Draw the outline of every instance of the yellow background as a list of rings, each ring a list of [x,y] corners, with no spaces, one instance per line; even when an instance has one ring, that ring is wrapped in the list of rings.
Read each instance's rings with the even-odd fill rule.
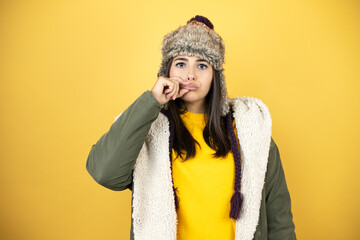
[[[0,147],[1,157],[0,180],[1,193],[0,204],[0,238],[6,240],[129,239],[131,191],[115,192],[98,185],[86,171],[85,164],[90,148],[110,127],[115,117],[145,91],[151,89],[157,79],[156,75],[161,61],[161,42],[164,35],[178,27],[197,14],[207,16],[226,43],[225,73],[230,97],[249,96],[260,98],[269,108],[273,122],[273,137],[279,147],[288,185],[292,199],[292,206],[298,239],[308,240],[317,239],[359,239],[360,193],[359,189],[360,161],[359,140],[360,94],[360,6],[359,1],[344,0],[330,1],[209,1],[69,1],[0,1],[0,130],[1,134]]]

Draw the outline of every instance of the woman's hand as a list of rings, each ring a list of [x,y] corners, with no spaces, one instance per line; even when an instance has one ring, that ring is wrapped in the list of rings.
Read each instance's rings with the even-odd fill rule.
[[[157,99],[160,104],[164,104],[170,101],[170,100],[174,100],[177,98],[181,97],[190,90],[182,88],[181,86],[184,85],[188,85],[194,82],[192,81],[185,81],[179,77],[175,77],[167,78],[159,75],[158,79],[152,89],[151,92],[156,99]]]

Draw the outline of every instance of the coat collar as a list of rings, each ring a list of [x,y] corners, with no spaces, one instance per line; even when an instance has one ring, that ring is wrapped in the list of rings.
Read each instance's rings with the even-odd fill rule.
[[[153,239],[176,240],[177,222],[177,216],[175,208],[170,161],[169,158],[169,122],[166,116],[160,112],[158,118],[153,122],[145,141],[134,166],[133,179],[133,213],[132,211],[134,236],[134,240]],[[238,97],[229,100],[229,102],[234,111],[233,116],[240,146],[240,151],[242,162],[242,174],[241,191],[244,197],[242,212],[240,213],[240,217],[236,222],[235,240],[252,240],[258,223],[262,191],[264,183],[271,138],[271,130],[272,122],[270,113],[267,107],[260,99],[249,97]]]

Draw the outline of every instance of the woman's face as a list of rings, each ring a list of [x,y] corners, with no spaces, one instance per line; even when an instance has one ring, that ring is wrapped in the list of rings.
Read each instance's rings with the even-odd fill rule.
[[[211,65],[207,61],[195,56],[180,55],[173,58],[170,70],[169,76],[170,78],[174,76],[179,77],[186,81],[190,81],[193,80],[195,85],[198,87],[196,90],[191,90],[184,94],[181,98],[184,102],[189,103],[196,103],[203,105],[205,98],[209,91],[213,77],[213,70]]]

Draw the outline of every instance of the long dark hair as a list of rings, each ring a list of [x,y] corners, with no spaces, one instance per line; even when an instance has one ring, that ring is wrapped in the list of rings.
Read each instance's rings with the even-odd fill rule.
[[[231,150],[231,144],[227,132],[226,118],[221,116],[221,108],[220,104],[221,96],[220,73],[212,67],[213,69],[213,77],[210,89],[205,99],[205,111],[204,118],[206,125],[203,131],[203,137],[207,145],[216,152],[212,156],[216,158],[225,157]],[[196,152],[195,144],[198,144],[201,149],[200,144],[194,139],[183,123],[180,115],[188,111],[183,100],[178,98],[174,101],[172,100],[168,102],[168,111],[174,123],[174,137],[173,148],[177,155],[175,159],[179,157],[185,161],[195,156]],[[170,58],[166,65],[166,77],[169,77],[169,73],[173,58]],[[181,155],[186,153],[185,160]]]
[[[242,207],[243,199],[243,194],[240,192],[241,188],[241,160],[240,151],[238,147],[237,137],[235,135],[233,125],[233,111],[230,107],[230,110],[225,117],[221,116],[220,107],[221,98],[220,73],[213,68],[213,77],[210,89],[205,99],[205,111],[204,118],[206,125],[203,131],[203,137],[207,145],[216,152],[212,156],[216,158],[224,157],[231,151],[233,151],[235,163],[235,178],[234,189],[235,191],[230,201],[231,206],[229,216],[235,220],[239,218]],[[192,157],[194,157],[196,153],[195,143],[201,147],[199,143],[193,138],[183,123],[180,114],[186,113],[187,109],[185,103],[179,98],[174,101],[168,101],[168,110],[161,110],[169,120],[170,137],[169,140],[169,159],[172,160],[172,149],[174,149],[177,155],[175,159],[179,157],[185,161]],[[179,209],[179,200],[177,190],[173,183],[174,199],[176,209]],[[166,64],[166,77],[169,77],[170,68],[172,63],[172,57]],[[182,150],[185,150],[186,158],[183,159],[182,154]],[[172,164],[170,164],[171,172],[172,170]]]

